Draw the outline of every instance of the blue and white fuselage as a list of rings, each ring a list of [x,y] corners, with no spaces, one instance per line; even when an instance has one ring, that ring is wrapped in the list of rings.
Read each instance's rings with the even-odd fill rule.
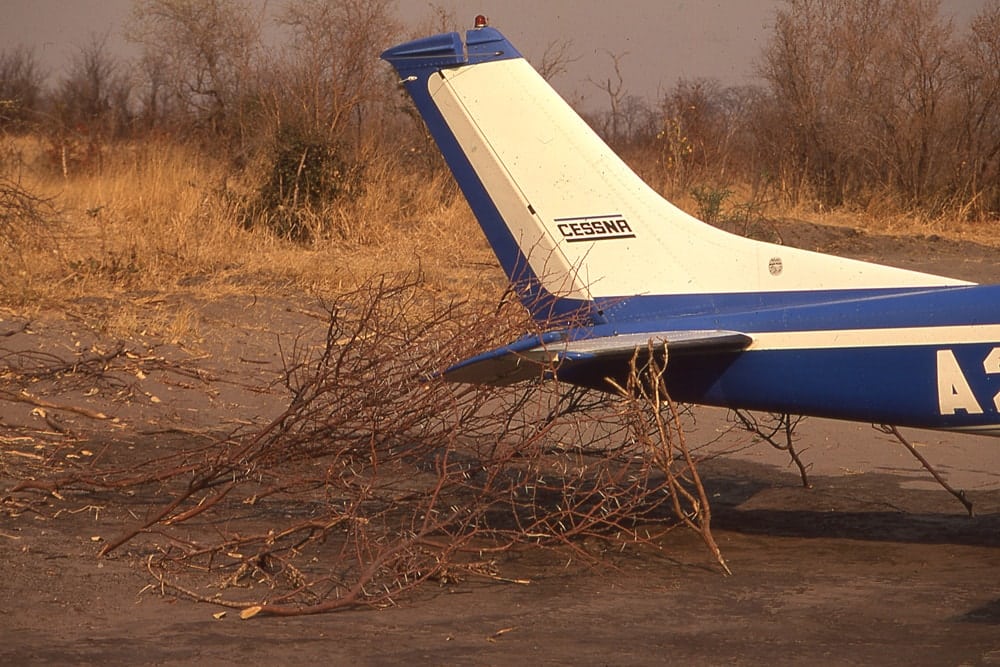
[[[624,385],[634,353],[653,346],[670,352],[665,381],[673,398],[685,402],[899,425],[1000,434],[1000,288],[755,241],[723,232],[677,209],[638,178],[547,84],[496,29],[483,27],[468,31],[465,42],[454,32],[394,46],[382,55],[397,71],[439,146],[508,277],[535,318],[546,324],[569,318],[573,323],[461,362],[444,372],[452,380],[500,384],[536,378],[553,367],[560,381],[607,390]]]

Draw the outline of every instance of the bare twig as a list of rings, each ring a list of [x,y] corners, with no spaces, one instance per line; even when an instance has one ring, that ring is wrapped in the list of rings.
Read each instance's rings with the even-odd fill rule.
[[[503,305],[492,319],[457,302],[442,303],[417,280],[396,282],[381,278],[328,304],[325,342],[318,348],[299,340],[285,358],[286,407],[267,424],[216,437],[205,431],[187,445],[155,458],[113,466],[97,465],[47,479],[26,480],[14,490],[36,488],[56,493],[65,488],[131,491],[142,488],[154,494],[152,508],[103,546],[102,556],[140,539],[157,551],[147,564],[161,588],[198,600],[241,609],[248,616],[313,614],[352,607],[389,605],[429,580],[444,580],[472,569],[483,557],[525,547],[567,550],[575,559],[594,563],[602,553],[592,545],[649,545],[679,524],[696,529],[725,571],[729,571],[711,534],[709,500],[680,426],[678,410],[666,394],[661,365],[635,365],[632,389],[646,381],[645,389],[622,400],[552,383],[501,388],[457,386],[433,378],[435,371],[533,326],[519,304]],[[223,592],[200,593],[197,578]],[[489,579],[521,582],[491,570]]]
[[[808,466],[800,459],[800,454],[796,449],[794,443],[795,429],[806,417],[786,414],[770,414],[770,424],[763,423],[748,411],[736,409],[733,412],[746,430],[754,434],[779,451],[786,451],[799,470],[801,480],[804,488],[813,488],[808,478]],[[783,442],[779,442],[777,437],[780,432],[783,437]]]
[[[941,476],[927,459],[919,453],[915,447],[901,434],[896,426],[888,425],[878,425],[874,427],[881,432],[893,436],[910,452],[944,489],[959,500],[967,511],[970,517],[974,515],[972,502],[968,499],[964,490],[956,490]]]

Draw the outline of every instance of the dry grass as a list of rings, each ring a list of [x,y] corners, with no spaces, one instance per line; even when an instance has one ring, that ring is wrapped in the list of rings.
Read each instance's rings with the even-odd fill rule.
[[[932,216],[910,212],[887,211],[879,215],[869,211],[843,210],[823,211],[811,206],[800,206],[792,209],[786,208],[773,217],[797,219],[824,225],[860,229],[871,233],[902,236],[920,236],[935,235],[954,240],[970,241],[986,246],[1000,248],[1000,220],[980,222],[971,222],[952,215]]]
[[[421,274],[428,287],[445,295],[495,302],[506,282],[475,220],[447,172],[403,164],[396,158],[373,158],[366,167],[364,187],[354,200],[333,204],[314,212],[318,234],[307,244],[288,242],[264,230],[247,228],[240,222],[258,184],[234,175],[230,166],[199,149],[163,139],[106,148],[84,160],[72,161],[65,172],[40,138],[5,139],[0,146],[0,172],[47,202],[44,216],[53,222],[30,237],[5,246],[2,304],[23,311],[64,306],[89,296],[112,300],[113,306],[95,315],[99,328],[120,335],[147,330],[177,341],[195,331],[194,319],[149,302],[150,294],[189,293],[202,299],[229,293],[293,293],[328,296],[344,292],[379,274]],[[952,219],[899,214],[873,206],[865,211],[823,211],[807,204],[791,210],[760,199],[747,186],[730,185],[723,216],[750,205],[763,218],[791,218],[895,234],[935,234],[997,245],[999,223],[970,223]],[[677,204],[697,215],[698,202],[688,193],[674,198]]]
[[[99,328],[118,334],[150,330],[173,339],[189,328],[181,314],[161,311],[142,300],[152,294],[179,292],[205,298],[228,293],[300,293],[325,296],[341,293],[378,274],[411,274],[418,270],[428,285],[441,293],[492,299],[503,290],[504,279],[470,211],[447,174],[439,173],[428,179],[390,162],[373,164],[366,187],[357,199],[316,212],[325,222],[325,233],[305,245],[282,240],[265,230],[245,228],[240,221],[255,184],[234,179],[228,166],[192,147],[156,140],[107,149],[93,162],[74,165],[65,177],[46,155],[44,145],[33,139],[19,139],[6,141],[4,171],[15,175],[23,187],[52,203],[47,215],[53,222],[33,250],[20,249],[20,261],[8,251],[4,261],[18,266],[4,282],[2,304],[24,311],[63,306],[89,296],[116,301],[115,309],[100,315]]]
[[[866,207],[844,207],[830,210],[819,205],[814,201],[805,201],[793,206],[776,201],[774,197],[763,197],[746,184],[728,183],[724,186],[706,186],[710,189],[725,190],[727,194],[721,207],[721,215],[724,220],[743,222],[747,212],[766,220],[797,220],[829,226],[846,227],[879,234],[909,236],[924,236],[932,234],[955,240],[965,240],[992,247],[1000,247],[1000,219],[985,221],[968,221],[960,207],[947,208],[936,214],[908,210],[892,197],[872,197]],[[666,195],[674,204],[696,216],[700,214],[700,205],[690,188]]]

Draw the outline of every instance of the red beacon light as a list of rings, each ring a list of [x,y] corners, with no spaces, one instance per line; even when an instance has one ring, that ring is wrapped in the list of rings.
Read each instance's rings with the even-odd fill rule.
[[[480,14],[475,17],[474,24],[474,28],[478,29],[487,27],[488,23],[488,18],[484,15]]]

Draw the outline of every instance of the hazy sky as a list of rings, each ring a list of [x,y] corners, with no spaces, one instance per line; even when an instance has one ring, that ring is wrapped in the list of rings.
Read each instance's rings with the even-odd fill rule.
[[[549,44],[556,40],[572,40],[571,54],[579,58],[568,73],[553,82],[566,97],[601,96],[600,90],[586,79],[602,81],[614,73],[609,52],[619,55],[626,87],[631,93],[654,98],[660,88],[668,89],[681,77],[714,77],[726,84],[741,83],[754,74],[754,61],[767,39],[776,9],[785,3],[779,0],[619,0],[612,2],[596,0],[481,0],[477,3],[453,0],[437,2],[442,6],[456,9],[456,15],[472,23],[475,6],[530,59],[539,60]]]
[[[563,95],[574,100],[582,97],[601,100],[601,93],[587,78],[601,81],[613,73],[608,51],[620,55],[627,91],[654,99],[660,90],[669,89],[681,77],[712,77],[727,85],[751,81],[759,54],[769,38],[775,11],[784,4],[783,0],[538,0],[434,0],[433,4],[451,12],[469,28],[476,13],[483,13],[530,59],[539,59],[549,44],[559,39],[572,41],[571,53],[578,58],[571,71],[552,82]],[[0,49],[21,44],[34,47],[42,65],[57,76],[71,56],[94,35],[109,33],[109,43],[114,51],[127,57],[135,53],[120,34],[133,0],[0,0]],[[408,29],[427,23],[433,12],[429,0],[397,0],[398,13]],[[986,0],[943,0],[942,7],[961,26],[985,4]],[[284,0],[265,0],[271,9],[282,6]],[[264,0],[247,0],[248,4],[259,6]]]

